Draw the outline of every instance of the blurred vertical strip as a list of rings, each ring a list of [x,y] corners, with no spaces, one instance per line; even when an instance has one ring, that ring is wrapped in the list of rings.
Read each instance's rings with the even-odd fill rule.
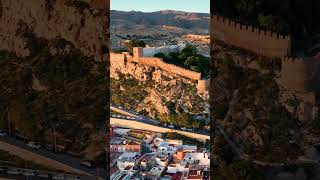
[[[106,85],[107,97],[106,95],[107,106],[106,113],[107,111],[106,121],[106,125],[107,134],[105,143],[106,155],[106,159],[107,165],[106,163],[107,173],[108,177],[110,177],[110,150],[109,152],[110,146],[109,140],[110,136],[110,107],[109,109],[110,105],[110,55],[109,51],[110,41],[110,0],[104,0],[104,1],[106,4],[106,10],[107,14],[106,18],[105,29],[108,43],[107,44],[106,50],[107,54],[106,59]]]
[[[214,52],[213,35],[213,30],[214,26],[212,18],[213,18],[214,10],[214,0],[210,1],[210,60],[211,58],[210,65],[210,83],[209,94],[210,114],[210,141],[211,139],[210,146],[211,153],[210,160],[210,174],[211,172],[210,177],[214,178],[214,174],[217,168],[216,159],[214,153],[215,149],[214,143],[216,140],[217,133],[219,132],[216,123],[216,121],[213,115],[214,101],[213,96],[214,98],[214,87],[213,89],[216,74],[217,72],[215,68]]]

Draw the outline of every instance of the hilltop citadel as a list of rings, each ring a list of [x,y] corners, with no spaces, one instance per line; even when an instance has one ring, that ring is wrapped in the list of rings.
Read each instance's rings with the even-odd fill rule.
[[[302,119],[314,119],[316,115],[317,93],[320,74],[319,75],[320,61],[318,56],[310,57],[292,57],[292,38],[287,35],[281,35],[277,33],[238,23],[224,17],[220,17],[215,15],[211,15],[211,25],[212,29],[211,36],[213,42],[219,41],[232,46],[242,48],[248,52],[252,52],[255,54],[266,57],[265,59],[275,60],[279,60],[281,65],[281,70],[278,71],[276,81],[284,88],[293,92],[303,100],[303,104],[301,108]],[[262,72],[262,69],[256,66],[252,66],[252,63],[247,61],[245,56],[237,54],[232,58],[235,59],[235,63],[246,68],[252,68]]]
[[[160,52],[165,53],[181,51],[185,46],[185,44],[181,44],[177,45],[157,47],[149,47],[145,48],[139,47],[133,47],[133,57],[128,52],[118,53],[110,53],[110,65],[111,77],[113,77],[114,72],[119,71],[124,71],[125,66],[134,66],[133,69],[138,65],[143,65],[145,66],[157,68],[164,72],[164,74],[168,73],[168,76],[173,75],[185,78],[191,81],[197,82],[197,86],[198,92],[204,93],[208,93],[209,83],[209,79],[203,78],[201,73],[185,69],[172,64],[165,63],[162,58],[153,57],[156,53]],[[156,75],[154,72],[151,78],[147,75],[142,75],[143,73],[137,77],[139,79],[145,81],[145,80],[157,78],[160,83],[161,79],[161,74]]]

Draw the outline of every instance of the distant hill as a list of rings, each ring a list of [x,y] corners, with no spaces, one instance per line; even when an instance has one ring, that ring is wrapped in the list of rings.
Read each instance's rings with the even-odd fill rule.
[[[160,25],[173,26],[189,30],[196,29],[209,29],[209,22],[210,14],[206,13],[197,13],[177,11],[169,10],[153,12],[145,12],[131,11],[127,12],[121,11],[111,10],[110,13],[111,26],[116,25],[124,24],[129,25],[133,25],[156,26],[162,26]]]

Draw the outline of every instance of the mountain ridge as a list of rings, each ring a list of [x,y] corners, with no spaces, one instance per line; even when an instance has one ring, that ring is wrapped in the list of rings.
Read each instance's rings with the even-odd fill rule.
[[[156,26],[162,25],[173,26],[186,29],[194,29],[198,28],[205,29],[209,29],[209,23],[210,13],[197,13],[180,11],[170,10],[165,10],[152,12],[130,11],[125,11],[111,10],[110,15],[111,25],[119,25],[120,23],[130,25],[142,25],[149,26],[147,25]]]

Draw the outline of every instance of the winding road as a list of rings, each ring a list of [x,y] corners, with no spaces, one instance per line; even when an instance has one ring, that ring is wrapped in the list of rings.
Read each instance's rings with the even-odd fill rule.
[[[114,105],[110,105],[110,110],[112,110],[116,112],[130,116],[135,117],[135,119],[129,119],[126,117],[117,117],[120,119],[135,121],[140,122],[146,124],[157,126],[164,128],[168,128],[168,127],[162,124],[161,124],[159,120],[156,120],[146,116],[140,115],[136,112],[132,110],[128,110],[123,108],[118,107]],[[209,132],[205,130],[198,130],[191,132],[194,133],[204,135],[209,135]],[[185,130],[178,129],[176,128],[171,128],[174,130],[184,131],[185,132],[190,133],[189,131]]]
[[[104,179],[107,177],[107,173],[106,169],[100,168],[88,168],[80,165],[80,163],[81,159],[77,157],[74,157],[70,155],[59,153],[55,153],[46,149],[42,148],[38,149],[33,149],[28,146],[22,141],[10,136],[6,136],[4,137],[0,137],[0,141],[16,147],[23,149],[20,151],[26,150],[46,158],[51,159],[68,166],[79,171],[80,172],[85,172],[82,174],[86,174],[88,176],[94,176],[99,177]]]

